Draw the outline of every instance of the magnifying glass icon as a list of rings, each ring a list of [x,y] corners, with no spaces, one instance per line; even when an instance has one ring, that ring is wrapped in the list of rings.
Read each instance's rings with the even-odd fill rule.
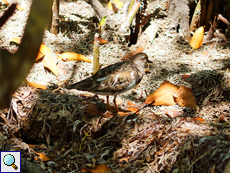
[[[18,168],[15,164],[15,159],[13,155],[9,154],[8,154],[4,156],[3,160],[4,164],[8,166],[12,166],[16,171]]]

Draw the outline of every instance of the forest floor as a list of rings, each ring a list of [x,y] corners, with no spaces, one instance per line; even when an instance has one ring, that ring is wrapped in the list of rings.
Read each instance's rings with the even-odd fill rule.
[[[115,172],[175,172],[222,172],[230,169],[229,149],[230,143],[230,39],[221,40],[215,39],[209,44],[205,44],[190,53],[186,52],[192,49],[188,43],[180,43],[177,38],[181,33],[169,29],[170,22],[168,19],[164,1],[154,0],[148,1],[147,14],[151,15],[149,24],[138,39],[136,44],[129,46],[126,41],[127,37],[119,35],[119,28],[126,18],[128,2],[123,1],[124,5],[116,14],[108,10],[107,27],[105,27],[101,34],[102,39],[108,40],[107,44],[100,45],[100,62],[101,68],[120,61],[122,57],[141,47],[153,63],[149,65],[148,71],[137,88],[117,96],[117,101],[119,109],[127,114],[121,115],[106,110],[106,96],[96,96],[91,93],[81,91],[65,89],[66,85],[79,81],[92,75],[93,69],[92,63],[75,61],[63,61],[57,58],[62,52],[75,52],[83,55],[93,61],[93,47],[94,35],[98,28],[96,13],[90,5],[81,0],[74,2],[60,1],[60,33],[54,36],[49,31],[45,31],[43,43],[51,49],[51,56],[57,65],[59,75],[57,76],[45,68],[42,62],[36,62],[27,77],[27,81],[47,86],[45,90],[30,87],[24,82],[14,95],[9,108],[0,111],[1,119],[0,130],[0,150],[15,151],[21,150],[26,165],[28,161],[37,165],[47,172],[81,172],[90,169],[97,169],[96,165],[105,164]],[[175,85],[189,87],[196,98],[197,108],[193,109],[177,105],[171,106],[142,106],[147,96],[155,91],[166,80]],[[0,30],[0,43],[1,49],[7,49],[12,52],[18,47],[14,44],[10,44],[10,40],[14,37],[22,37],[31,4],[31,0],[18,0],[17,2],[20,7]],[[141,109],[139,113],[133,113],[128,111],[127,101],[131,102]],[[7,9],[7,5],[0,1],[0,10],[1,14]],[[41,153],[47,156],[47,160],[37,159],[37,153]],[[172,112],[181,115],[173,117]],[[109,104],[113,105],[111,96]],[[10,118],[10,122],[6,123],[6,120]],[[59,86],[62,89],[56,90]]]

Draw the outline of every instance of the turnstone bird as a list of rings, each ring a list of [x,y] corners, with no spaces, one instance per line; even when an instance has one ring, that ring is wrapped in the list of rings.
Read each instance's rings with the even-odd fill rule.
[[[114,97],[113,101],[117,112],[119,112],[118,108],[116,104],[116,96],[131,89],[137,86],[140,82],[145,72],[145,66],[147,62],[152,62],[148,60],[148,56],[144,53],[139,53],[130,59],[110,65],[98,71],[93,75],[81,81],[67,86],[68,89],[74,89],[86,91],[101,95],[106,95],[107,101],[107,106],[109,109],[109,95],[113,95]]]

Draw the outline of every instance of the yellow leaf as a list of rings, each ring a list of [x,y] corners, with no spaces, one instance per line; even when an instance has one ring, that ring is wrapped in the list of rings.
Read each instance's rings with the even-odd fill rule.
[[[203,43],[204,28],[203,26],[199,28],[198,28],[191,39],[190,44],[190,46],[194,49],[198,49]]]
[[[92,63],[92,61],[83,55],[75,53],[76,52],[66,52],[64,53],[58,57],[56,58],[58,59],[67,60],[72,61],[70,60],[82,61]]]
[[[51,160],[50,158],[45,155],[47,154],[43,154],[35,152],[38,156],[39,154],[40,159],[44,162]],[[39,159],[35,157],[35,160],[37,160]]]
[[[46,89],[47,89],[47,87],[43,85],[32,82],[28,82],[26,79],[26,83],[30,86],[35,88]]]
[[[44,44],[41,44],[40,49],[39,48],[40,52],[42,52],[45,56],[47,54],[51,54],[51,50]]]
[[[58,76],[58,72],[57,67],[55,63],[51,57],[50,54],[51,54],[51,50],[44,44],[41,44],[39,51],[39,52],[35,61],[36,61],[41,58],[44,57],[42,61],[44,65],[44,67],[48,68],[54,75]]]
[[[58,76],[58,72],[57,67],[54,61],[51,57],[50,54],[46,54],[42,61],[44,65],[44,67],[48,68],[50,71],[51,69],[51,71],[54,75]]]
[[[19,37],[14,37],[10,39],[10,43],[13,43],[11,42],[18,44],[22,43],[21,42],[21,38]]]
[[[15,7],[20,11],[22,11],[26,9],[26,7],[22,7],[18,5]]]
[[[122,8],[123,7],[123,3],[119,0],[113,0],[114,4],[119,8]],[[108,7],[111,11],[112,9],[112,5],[110,1],[109,0]]]

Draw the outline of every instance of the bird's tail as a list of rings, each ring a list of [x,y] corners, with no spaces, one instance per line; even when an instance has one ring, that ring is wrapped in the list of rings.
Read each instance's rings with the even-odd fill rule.
[[[91,86],[92,88],[92,84],[91,84],[89,79],[84,79],[86,80],[83,80],[79,82],[73,84],[67,85],[67,89],[75,89],[79,90],[88,91]]]

